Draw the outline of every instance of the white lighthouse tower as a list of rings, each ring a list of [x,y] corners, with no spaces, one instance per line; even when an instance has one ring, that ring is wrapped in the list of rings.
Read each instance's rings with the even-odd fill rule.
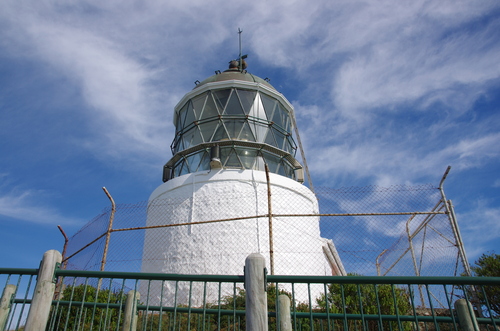
[[[249,254],[257,252],[265,256],[269,265],[267,269],[277,274],[316,275],[345,274],[332,242],[320,237],[317,199],[313,192],[303,185],[303,168],[295,157],[297,147],[293,137],[293,108],[286,98],[265,80],[245,71],[246,64],[241,58],[231,62],[228,71],[219,72],[203,81],[181,99],[175,108],[174,121],[176,134],[171,146],[173,157],[164,165],[163,183],[151,194],[148,205],[147,226],[183,224],[182,226],[160,227],[146,231],[141,271],[188,274],[242,274],[244,261]],[[270,200],[273,215],[295,215],[304,214],[309,216],[268,217]],[[165,283],[163,297],[167,297],[176,290]]]

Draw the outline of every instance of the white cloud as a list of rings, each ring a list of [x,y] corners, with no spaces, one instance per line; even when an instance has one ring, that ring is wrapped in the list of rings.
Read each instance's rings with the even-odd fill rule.
[[[428,107],[437,101],[451,107],[458,113],[468,109],[472,103],[484,89],[483,85],[500,76],[500,66],[496,59],[500,49],[493,35],[499,28],[498,24],[493,23],[480,32],[460,33],[452,33],[447,37],[443,36],[449,31],[442,29],[431,32],[427,31],[422,35],[416,34],[403,38],[399,35],[400,27],[390,33],[395,37],[386,41],[380,40],[364,52],[357,53],[342,65],[334,81],[333,97],[338,108],[347,118],[355,116],[357,120],[367,119],[374,108],[384,112],[394,111],[394,105],[417,101],[420,106],[413,109]]]
[[[42,57],[55,68],[80,84],[89,109],[93,110],[89,116],[90,120],[96,128],[109,138],[107,149],[123,150],[123,141],[128,141],[127,146],[133,150],[138,148],[156,150],[159,146],[162,137],[160,124],[154,120],[157,111],[156,98],[148,86],[151,75],[135,60],[127,56],[127,52],[106,39],[78,29],[73,29],[66,26],[50,25],[46,23],[30,32]],[[153,97],[149,101],[148,96]]]
[[[42,203],[40,200],[43,200],[44,193],[43,191],[25,190],[20,192],[4,192],[0,193],[0,215],[5,217],[32,223],[51,225],[78,225],[83,224],[82,220],[78,220],[71,217],[66,217],[62,215],[55,209]]]
[[[487,251],[491,241],[499,240],[500,228],[500,208],[491,206],[489,201],[482,199],[478,199],[474,209],[462,213],[458,211],[457,216],[458,222],[467,252],[469,258],[471,263],[479,256]]]
[[[476,167],[481,167],[496,160],[500,155],[500,147],[497,143],[500,139],[500,133],[490,133],[486,130],[478,130],[472,135],[466,126],[461,130],[447,136],[444,131],[437,136],[417,124],[406,127],[393,128],[387,129],[384,123],[371,123],[375,126],[379,126],[378,132],[369,127],[364,130],[348,121],[340,121],[340,124],[332,123],[330,128],[328,117],[324,118],[319,108],[313,117],[323,118],[326,125],[307,125],[306,133],[301,135],[307,137],[306,151],[311,172],[322,179],[328,179],[332,183],[344,176],[351,178],[373,178],[375,183],[381,186],[386,186],[403,183],[422,177],[429,177],[438,179],[440,174],[450,165],[456,170],[464,170]]]

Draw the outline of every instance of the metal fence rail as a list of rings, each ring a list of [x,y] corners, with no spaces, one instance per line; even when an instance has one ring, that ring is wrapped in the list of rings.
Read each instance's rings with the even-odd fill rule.
[[[497,330],[500,325],[500,311],[496,310],[500,288],[500,278],[472,277],[421,277],[365,276],[279,276],[267,275],[263,268],[258,273],[261,278],[256,285],[265,297],[261,300],[266,306],[266,325],[269,330],[464,330],[463,316],[470,319],[470,330]],[[255,294],[249,282],[250,272],[246,265],[246,275],[190,275],[62,270],[57,267],[50,277],[56,287],[51,302],[46,330],[244,330],[249,328],[249,299]],[[0,330],[23,330],[34,298],[36,281],[40,282],[40,275],[35,279],[38,269],[11,269],[1,268],[0,279],[4,287],[1,313],[6,312],[4,325],[0,325]],[[174,297],[162,296],[168,286],[173,288]],[[281,301],[284,296],[290,303],[289,307],[283,306]],[[7,290],[13,285],[17,287],[10,295]],[[159,291],[159,296],[151,295],[152,290]],[[3,302],[9,303],[6,310]]]

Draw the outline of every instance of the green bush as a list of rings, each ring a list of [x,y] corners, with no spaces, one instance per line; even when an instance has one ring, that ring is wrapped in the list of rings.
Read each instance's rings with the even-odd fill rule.
[[[116,308],[103,308],[91,307],[86,308],[76,303],[70,306],[57,305],[53,306],[52,323],[48,324],[54,326],[51,330],[72,330],[76,329],[91,330],[116,329],[119,322],[120,310]],[[101,303],[108,303],[112,304],[119,303],[125,304],[126,297],[122,291],[114,291],[107,289],[103,289],[99,291],[94,287],[87,285],[80,285],[76,286],[69,286],[64,289],[61,301]]]
[[[335,314],[355,314],[384,315],[410,315],[412,308],[408,292],[404,289],[387,284],[379,285],[373,285],[339,284],[333,283],[328,286],[328,292],[325,297],[324,293],[316,300],[319,307],[321,307],[321,311],[326,312],[328,307],[329,312]],[[346,323],[349,330],[354,329],[384,330],[395,329],[412,330],[414,325],[410,322],[401,322],[401,328],[397,322],[382,321],[376,320],[364,321],[365,326],[361,320],[350,320]],[[339,330],[343,330],[345,323],[337,320],[336,326]],[[350,274],[347,276],[358,276],[360,275]]]
[[[476,276],[483,277],[500,277],[500,255],[492,253],[490,254],[484,254],[475,262],[475,266],[471,266],[471,270],[473,271]],[[487,306],[488,303],[494,315],[499,316],[500,314],[500,286],[483,286],[484,292],[478,287],[477,295],[480,302],[483,306]]]

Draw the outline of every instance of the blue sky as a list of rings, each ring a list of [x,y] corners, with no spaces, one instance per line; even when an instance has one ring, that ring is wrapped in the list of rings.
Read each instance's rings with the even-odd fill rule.
[[[437,183],[448,165],[453,166],[444,188],[454,203],[470,262],[486,251],[500,252],[500,38],[500,4],[496,1],[388,1],[264,1],[238,2],[193,0],[186,3],[175,1],[75,1],[70,4],[60,1],[6,1],[0,13],[0,262],[1,267],[37,267],[44,250],[63,248],[63,238],[56,226],[60,224],[70,236],[110,203],[100,188],[105,185],[118,203],[143,202],[162,181],[162,166],[171,156],[169,147],[173,137],[172,110],[183,95],[216,70],[224,70],[238,52],[238,28],[243,29],[243,51],[248,54],[249,72],[267,78],[294,106],[314,185],[338,188],[351,186]]]

